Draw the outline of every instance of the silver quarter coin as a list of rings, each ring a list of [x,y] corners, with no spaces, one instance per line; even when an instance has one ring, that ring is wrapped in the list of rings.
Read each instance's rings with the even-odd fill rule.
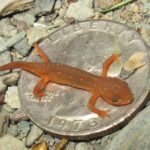
[[[121,60],[123,64],[131,56],[137,52],[145,52],[144,62],[145,60],[145,65],[137,70],[125,80],[129,85],[134,95],[134,100],[132,104],[125,106],[113,106],[107,103],[100,98],[97,101],[96,106],[101,109],[109,109],[110,118],[101,118],[89,110],[87,106],[89,100],[91,96],[89,92],[64,85],[59,85],[52,82],[48,84],[46,91],[47,91],[47,95],[43,97],[41,103],[33,94],[33,88],[39,80],[39,78],[30,73],[23,71],[19,82],[19,94],[22,107],[31,119],[34,122],[42,128],[54,134],[54,135],[63,136],[76,140],[93,138],[107,134],[122,126],[130,120],[141,107],[145,105],[150,87],[150,75],[149,71],[150,65],[149,49],[143,41],[139,34],[134,30],[125,25],[111,21],[102,20],[100,21],[88,21],[70,25],[59,30],[51,35],[43,41],[40,45],[51,61],[72,66],[78,68],[85,70],[99,76],[101,75],[103,63],[118,47],[121,51]],[[28,61],[36,62],[42,61],[34,52],[29,56]],[[119,77],[124,78],[124,72],[122,70]]]

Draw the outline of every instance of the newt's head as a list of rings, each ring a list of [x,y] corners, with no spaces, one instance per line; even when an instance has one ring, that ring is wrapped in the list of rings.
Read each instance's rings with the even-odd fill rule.
[[[131,103],[132,103],[133,99],[133,95],[127,83],[117,78],[107,78],[105,79],[106,83],[103,90],[102,95],[101,95],[104,100],[112,105],[120,106],[127,105]]]

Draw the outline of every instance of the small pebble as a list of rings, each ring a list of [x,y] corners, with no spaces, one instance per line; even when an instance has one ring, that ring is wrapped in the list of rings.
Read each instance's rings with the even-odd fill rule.
[[[9,105],[5,103],[2,108],[2,111],[10,115],[10,118],[11,116],[14,112],[14,109],[9,106]]]
[[[66,13],[66,7],[63,7],[59,9],[59,16],[60,18],[64,18],[64,17]]]
[[[68,18],[72,18],[72,17],[76,19],[77,20],[82,21],[90,18],[94,16],[94,11],[93,9],[88,7],[89,6],[86,6],[84,2],[80,1],[73,3],[70,4],[67,10],[66,15]]]
[[[6,43],[6,39],[4,37],[0,36],[0,53],[6,51],[7,49]]]
[[[141,67],[145,65],[145,63],[144,58],[146,54],[144,53],[146,52],[137,52],[135,53],[129,57],[129,59],[125,61],[124,66],[123,67],[125,71],[132,72],[136,69]]]
[[[13,86],[11,85],[16,85],[20,76],[19,73],[15,72],[13,72],[8,74],[7,74],[3,76],[1,76],[2,79],[4,84],[8,85],[11,86],[9,85]]]
[[[36,0],[34,4],[34,15],[41,15],[46,13],[47,12],[51,12],[54,6],[55,2],[55,0],[43,0],[45,1],[41,0]]]
[[[15,44],[24,38],[26,34],[24,31],[22,31],[18,33],[13,36],[6,41],[6,46],[9,47],[13,46]]]
[[[27,136],[30,130],[30,123],[27,121],[21,121],[17,124],[18,130],[17,128],[19,137],[20,138],[22,139],[22,138]]]
[[[14,15],[12,21],[13,23],[13,20],[17,20],[23,22],[25,22],[28,26],[29,27],[33,25],[36,19],[33,13],[31,12],[33,11],[28,11],[26,12]]]
[[[88,144],[84,142],[80,142],[82,143],[78,143],[76,146],[75,150],[89,150]]]
[[[77,0],[80,2],[84,3],[84,5],[92,9],[93,7],[93,0]]]
[[[63,20],[64,19],[59,18],[55,19],[54,23],[53,21],[54,26],[60,26],[65,24],[65,21]]]
[[[40,138],[39,137],[43,134],[43,130],[38,127],[35,125],[34,124],[31,128],[31,132],[30,130],[28,137],[27,135],[26,145],[29,146],[30,146],[35,143],[36,140]]]
[[[21,107],[20,104],[18,93],[18,87],[16,86],[11,86],[13,87],[9,87],[6,93],[5,97],[5,101],[11,108],[16,109]]]
[[[65,150],[75,150],[75,143],[73,142],[69,142],[66,146]]]
[[[31,47],[32,46],[28,44],[28,42],[27,38],[25,38],[21,40],[14,45],[14,47],[18,53],[22,55],[23,56],[27,56],[30,51]]]
[[[18,33],[16,32],[18,32],[16,27],[12,25],[9,19],[10,18],[6,18],[1,20],[0,21],[0,35],[4,37],[8,37],[7,38],[11,37],[16,34]]]
[[[1,138],[0,139],[0,150],[28,150],[22,142],[23,141],[21,141],[14,137],[9,135],[6,135]]]
[[[48,31],[45,27],[39,26],[35,26],[37,27],[33,27],[28,30],[27,31],[28,44],[30,45],[34,45],[32,44],[43,38],[47,36],[48,36]]]
[[[45,141],[51,146],[53,146],[55,142],[55,139],[51,136],[48,134],[46,134],[43,139]]]
[[[21,109],[23,108],[20,108],[16,110],[11,116],[11,120],[15,122],[17,122],[23,120],[29,120],[29,118],[26,113]]]
[[[17,127],[18,126],[14,125],[11,124],[7,130],[7,134],[13,136],[17,136]]]
[[[0,113],[0,137],[6,133],[8,127],[9,117],[6,113]],[[0,150],[1,150],[1,149],[0,148]]]
[[[99,144],[94,144],[93,147],[94,150],[105,150],[103,149],[102,148]]]
[[[0,53],[0,66],[11,62],[11,55],[9,51],[4,51],[6,52]],[[5,70],[7,71],[0,71],[0,76],[1,76],[11,71],[9,70]]]
[[[62,0],[57,0],[54,7],[55,10],[60,9],[62,5]]]
[[[138,5],[137,5],[134,3],[133,2],[130,6],[130,11],[135,12],[133,13],[138,13],[139,12],[139,8]]]
[[[25,0],[21,1],[15,0],[4,0],[6,1],[1,1],[0,4],[1,4],[0,7],[0,16],[4,16],[18,11],[22,11],[26,10],[30,8],[32,8],[33,4],[33,1],[35,0]]]

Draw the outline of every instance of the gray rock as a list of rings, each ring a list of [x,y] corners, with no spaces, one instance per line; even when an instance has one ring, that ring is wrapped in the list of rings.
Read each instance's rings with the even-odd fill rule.
[[[66,9],[67,11],[66,7],[63,7],[59,9],[59,16],[60,18],[64,18],[64,17],[66,13]]]
[[[11,108],[16,109],[21,107],[20,104],[18,93],[18,87],[16,86],[13,86],[9,87],[6,93],[5,97],[5,101]]]
[[[26,145],[29,146],[30,146],[34,143],[35,143],[36,140],[43,134],[43,130],[38,127],[35,125],[34,124],[31,128],[31,130],[28,136],[27,135]]]
[[[55,10],[60,9],[62,4],[62,0],[56,0],[56,2],[54,8]]]
[[[17,124],[18,130],[18,131],[19,138],[23,139],[21,138],[26,137],[30,130],[30,123],[27,121],[21,121]]]
[[[41,0],[36,0],[35,3],[34,7],[34,11],[35,15],[39,14],[43,14],[47,12],[51,12],[54,6],[55,2],[55,0],[43,0],[45,1]]]
[[[1,77],[2,80],[4,84],[8,85],[12,85],[10,86],[15,85],[16,85],[20,76],[19,73],[15,72],[13,72],[8,74],[7,74]]]
[[[69,142],[69,145],[68,143],[65,149],[66,150],[75,150],[75,143],[71,142]]]
[[[100,144],[95,143],[93,146],[94,150],[105,150],[101,148],[103,147],[101,147]]]
[[[61,143],[60,142],[61,139],[58,138],[54,138],[55,144]]]
[[[18,126],[14,125],[11,124],[7,130],[7,134],[13,136],[17,136],[17,127]]]
[[[2,107],[2,111],[7,114],[11,117],[11,116],[14,112],[14,108],[13,110],[8,104],[4,104]]]
[[[11,62],[11,55],[9,51],[6,51],[0,54],[0,66]],[[5,71],[0,71],[0,76],[5,74],[11,71],[7,70]]]
[[[15,44],[24,38],[26,34],[24,31],[22,31],[18,33],[13,36],[6,41],[6,46],[9,47],[13,46]]]
[[[27,29],[29,29],[29,25],[24,21],[20,21],[16,19],[12,18],[11,20],[12,24],[16,26],[16,28],[20,31],[25,31],[26,33]]]
[[[28,120],[29,118],[26,113],[21,109],[23,108],[20,108],[16,110],[11,116],[11,120],[14,121]]]
[[[58,26],[64,26],[66,24],[64,20],[60,18],[58,18],[53,21],[53,25],[57,27]]]
[[[80,142],[82,143],[78,143],[75,148],[75,150],[93,150],[91,146],[88,144],[84,142]]]
[[[9,117],[6,113],[0,113],[0,137],[4,134],[6,133],[8,127]]]
[[[72,3],[70,4],[67,10],[66,15],[68,18],[75,18],[77,20],[82,21],[90,18],[94,16],[94,10],[85,4],[84,1],[77,1],[79,2]]]
[[[16,20],[27,23],[28,26],[32,26],[34,23],[36,19],[33,13],[31,12],[33,11],[28,11],[26,12],[14,15],[12,21],[12,23],[15,19]]]
[[[83,3],[85,3],[83,4],[90,8],[93,8],[93,5],[94,1],[92,0],[77,0]]]
[[[101,138],[95,141],[97,144],[101,144],[102,139]]]
[[[150,105],[143,110],[127,125],[117,134],[109,145],[108,144],[105,150],[141,150],[141,149],[145,150],[149,150],[150,148],[150,136],[149,132],[150,128],[150,116],[149,118],[150,110]]]
[[[111,142],[113,139],[120,131],[116,131],[118,132],[113,132],[112,134],[104,136],[103,138],[97,140],[96,143],[100,144],[100,146],[101,150],[104,150],[106,146],[110,143],[111,143]]]
[[[45,141],[51,146],[53,146],[55,142],[55,139],[51,136],[48,134],[46,134],[43,139]]]
[[[7,15],[9,14],[17,11],[21,11],[26,10],[32,7],[33,5],[33,1],[35,0],[25,0],[21,1],[15,0],[4,0],[6,1],[1,1],[0,4],[0,15],[5,16],[3,15]]]
[[[16,52],[15,49],[12,49],[11,58],[12,56],[11,60],[12,58],[12,62],[19,61],[24,61],[23,58],[24,58],[24,57]],[[20,74],[21,69],[19,68],[15,68],[17,69],[12,69],[11,72],[18,72]],[[18,58],[18,55],[23,57],[21,57],[22,59]]]
[[[144,39],[150,47],[150,25],[149,28],[142,28],[142,35]]]
[[[49,139],[49,145],[52,146],[53,146],[55,142],[54,138],[50,138],[52,139]]]
[[[0,37],[0,53],[6,51],[7,49],[6,43],[6,39],[1,36]]]
[[[25,38],[23,39],[14,45],[14,47],[18,53],[22,55],[23,56],[27,56],[31,48],[31,45],[28,44],[27,38]]]
[[[28,44],[31,45],[41,39],[47,36],[48,36],[48,32],[47,28],[46,28],[42,26],[37,26],[33,27],[28,30],[27,29],[27,34]]]
[[[16,34],[17,32],[17,28],[11,24],[10,20],[8,19],[10,18],[4,18],[6,19],[2,19],[0,22],[0,36],[6,37],[10,37]]]
[[[28,150],[21,141],[14,137],[9,135],[6,135],[1,138],[0,139],[0,150]]]

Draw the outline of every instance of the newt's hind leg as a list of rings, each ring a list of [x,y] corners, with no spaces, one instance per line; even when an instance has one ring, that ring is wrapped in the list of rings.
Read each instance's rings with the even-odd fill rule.
[[[113,62],[114,64],[114,62],[119,60],[120,56],[120,54],[115,54],[111,55],[108,59],[106,59],[103,65],[103,68],[101,76],[103,77],[107,77],[107,74],[110,67]]]
[[[34,95],[39,98],[40,101],[42,97],[45,96],[45,89],[48,82],[48,80],[42,79],[36,84],[36,85],[33,90]]]
[[[42,58],[44,62],[51,62],[48,57],[40,47],[36,42],[34,45],[33,45],[36,51],[37,55],[38,55]]]
[[[90,110],[98,115],[103,118],[106,117],[110,117],[108,113],[109,110],[101,110],[95,107],[96,102],[99,96],[100,95],[94,94],[93,94],[88,103],[88,106]]]

